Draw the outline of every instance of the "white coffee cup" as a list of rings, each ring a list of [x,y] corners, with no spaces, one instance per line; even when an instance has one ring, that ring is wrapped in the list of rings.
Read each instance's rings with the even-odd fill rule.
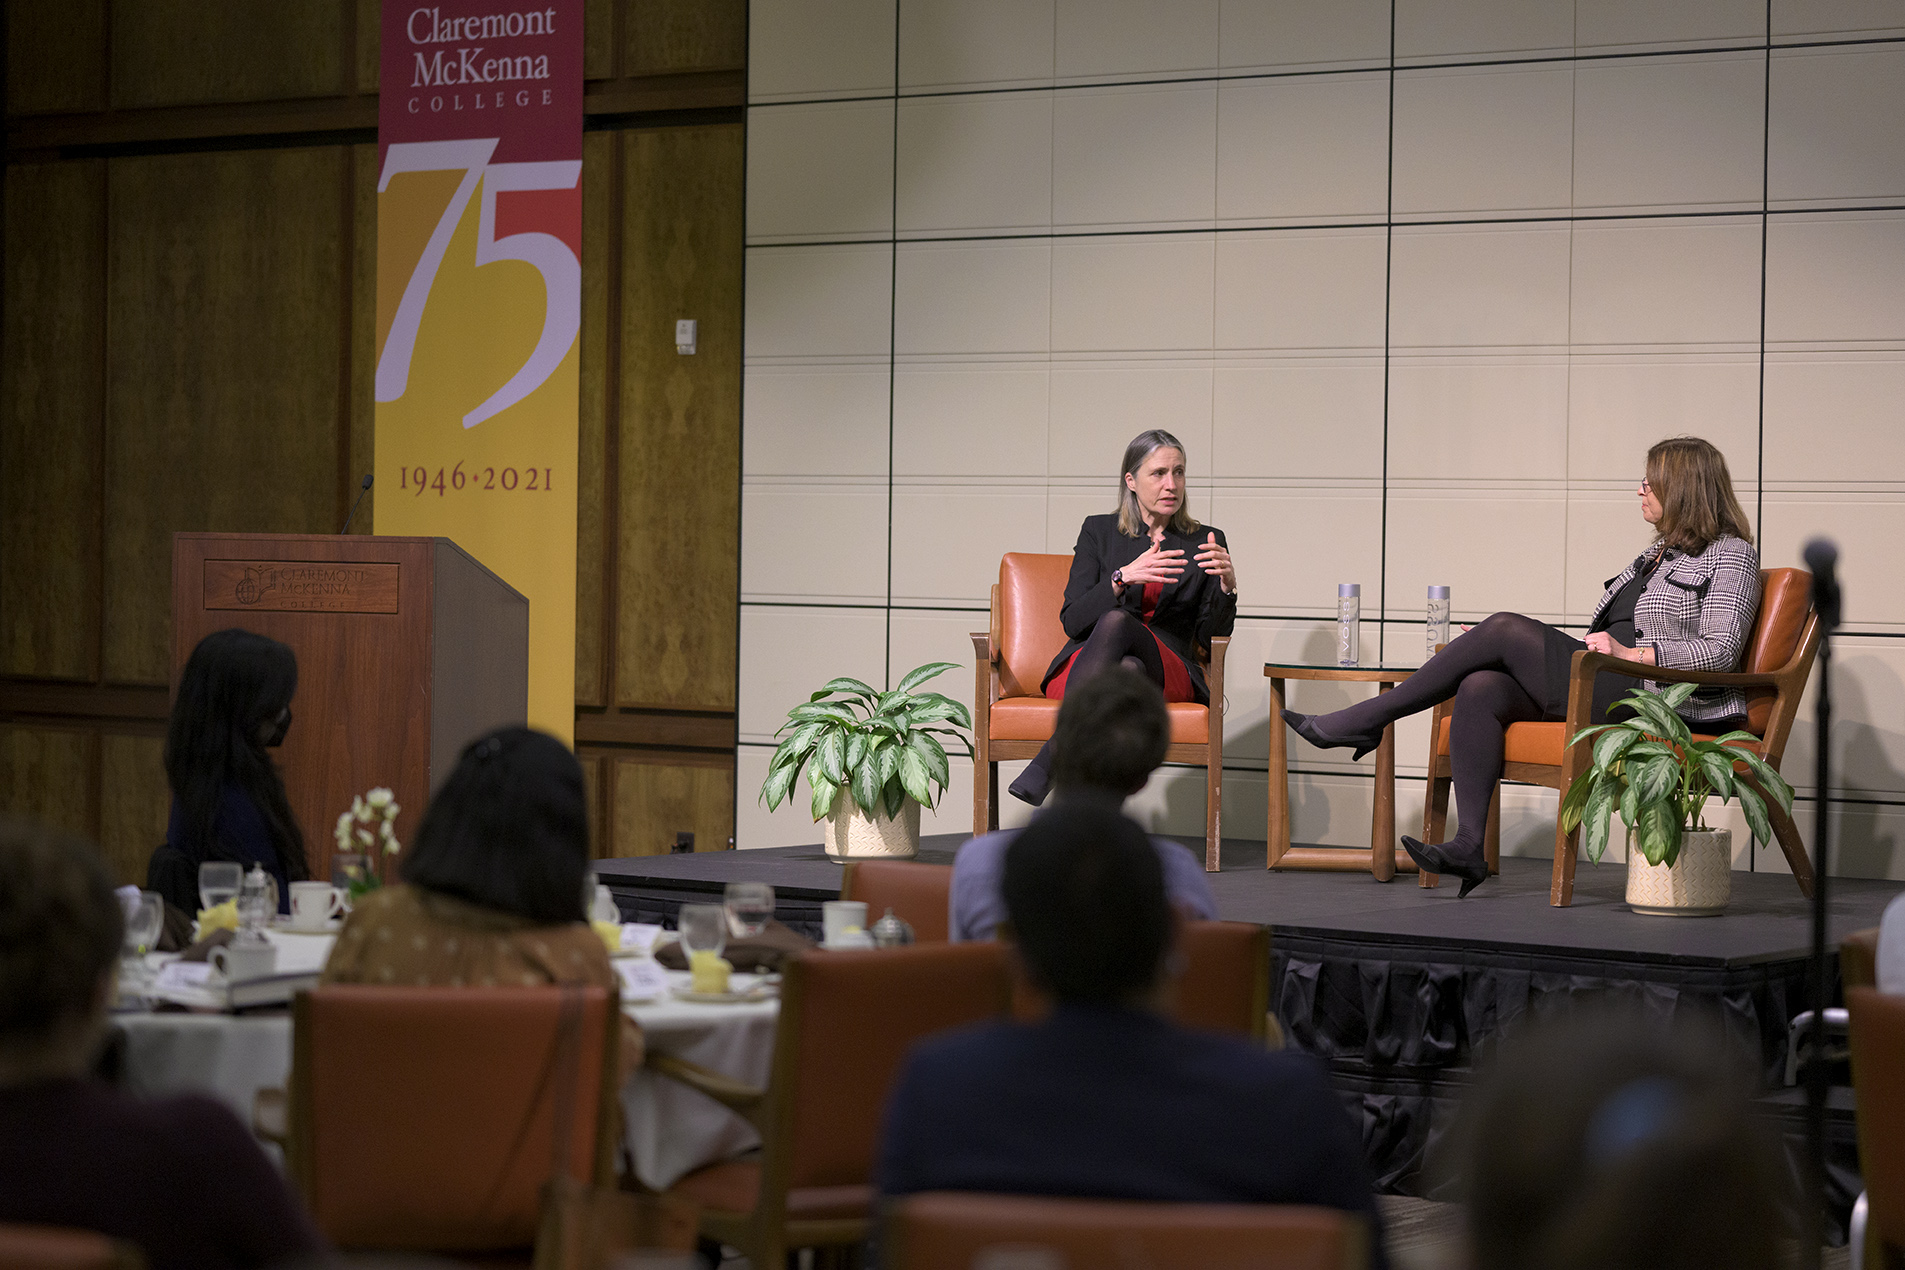
[[[214,969],[233,982],[270,975],[276,971],[277,948],[268,942],[255,943],[235,942],[212,949],[208,959]]]
[[[345,911],[345,894],[341,889],[321,881],[301,881],[290,884],[291,902],[290,924],[294,929],[323,930],[331,918]]]
[[[822,906],[824,943],[829,946],[835,945],[849,931],[863,931],[866,923],[867,903],[856,901],[824,901]]]

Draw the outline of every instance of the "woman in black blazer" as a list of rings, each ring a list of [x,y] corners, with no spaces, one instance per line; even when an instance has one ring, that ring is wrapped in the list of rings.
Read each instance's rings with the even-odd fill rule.
[[[1498,612],[1452,641],[1393,691],[1327,715],[1309,716],[1285,709],[1283,716],[1300,735],[1319,747],[1354,747],[1356,759],[1377,745],[1386,723],[1453,698],[1450,754],[1460,826],[1447,843],[1426,845],[1404,836],[1401,843],[1422,869],[1461,877],[1463,897],[1488,876],[1483,839],[1486,814],[1502,772],[1505,729],[1510,723],[1565,719],[1572,655],[1584,649],[1650,665],[1724,672],[1737,670],[1752,632],[1760,596],[1757,553],[1722,454],[1702,439],[1677,436],[1651,447],[1639,490],[1643,518],[1657,530],[1654,544],[1607,584],[1583,641],[1524,615]],[[1745,726],[1745,696],[1738,688],[1703,688],[1679,710],[1694,732],[1721,734]],[[1591,718],[1598,721],[1637,681],[1606,673],[1597,676]],[[1632,713],[1619,706],[1615,720]]]
[[[1192,650],[1208,648],[1210,638],[1231,633],[1237,606],[1235,573],[1222,531],[1200,524],[1188,514],[1183,443],[1168,432],[1151,429],[1126,446],[1116,512],[1086,518],[1080,530],[1060,617],[1069,641],[1048,669],[1041,686],[1047,699],[1061,699],[1067,686],[1120,663],[1144,674],[1161,687],[1167,701],[1209,702],[1209,691]],[[1036,806],[1043,802],[1049,787],[1052,744],[1049,740],[1010,788],[1012,795]]]

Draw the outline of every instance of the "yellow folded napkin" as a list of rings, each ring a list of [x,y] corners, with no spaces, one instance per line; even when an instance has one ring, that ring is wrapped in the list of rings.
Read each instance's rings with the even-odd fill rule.
[[[618,922],[601,921],[591,921],[592,928],[604,944],[610,954],[621,952],[621,926]]]
[[[239,928],[239,919],[235,898],[206,909],[199,910],[197,916],[198,926],[196,939],[203,940],[213,931],[224,929],[235,931]]]
[[[729,991],[731,964],[716,953],[707,951],[697,951],[690,955],[691,990],[698,993],[721,994]]]

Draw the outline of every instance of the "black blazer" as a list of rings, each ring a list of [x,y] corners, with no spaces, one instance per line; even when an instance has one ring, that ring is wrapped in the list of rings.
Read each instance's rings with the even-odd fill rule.
[[[1041,690],[1064,666],[1102,616],[1117,606],[1138,617],[1142,609],[1142,584],[1126,585],[1122,597],[1114,596],[1110,576],[1150,547],[1149,536],[1132,537],[1119,532],[1116,512],[1087,517],[1080,529],[1060,617],[1069,641],[1046,671]],[[1166,583],[1149,627],[1187,666],[1198,703],[1209,703],[1209,689],[1192,648],[1208,651],[1210,638],[1232,633],[1237,607],[1237,595],[1224,593],[1216,578],[1197,567],[1195,553],[1211,533],[1228,549],[1224,533],[1210,525],[1202,525],[1190,537],[1165,530],[1163,548],[1184,550],[1184,570],[1175,583]]]

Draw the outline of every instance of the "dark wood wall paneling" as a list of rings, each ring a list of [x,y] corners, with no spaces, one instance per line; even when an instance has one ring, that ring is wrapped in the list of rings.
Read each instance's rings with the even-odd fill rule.
[[[137,881],[165,826],[168,798],[161,760],[169,669],[170,535],[179,530],[333,532],[372,462],[378,0],[7,0],[4,300],[0,310],[0,813],[28,814],[99,839],[120,879]],[[745,0],[586,0],[585,182],[577,654],[577,747],[588,781],[598,855],[663,852],[686,830],[705,851],[733,837]],[[672,331],[680,316],[700,321],[700,352],[678,357]],[[375,491],[353,529],[375,529]]]

